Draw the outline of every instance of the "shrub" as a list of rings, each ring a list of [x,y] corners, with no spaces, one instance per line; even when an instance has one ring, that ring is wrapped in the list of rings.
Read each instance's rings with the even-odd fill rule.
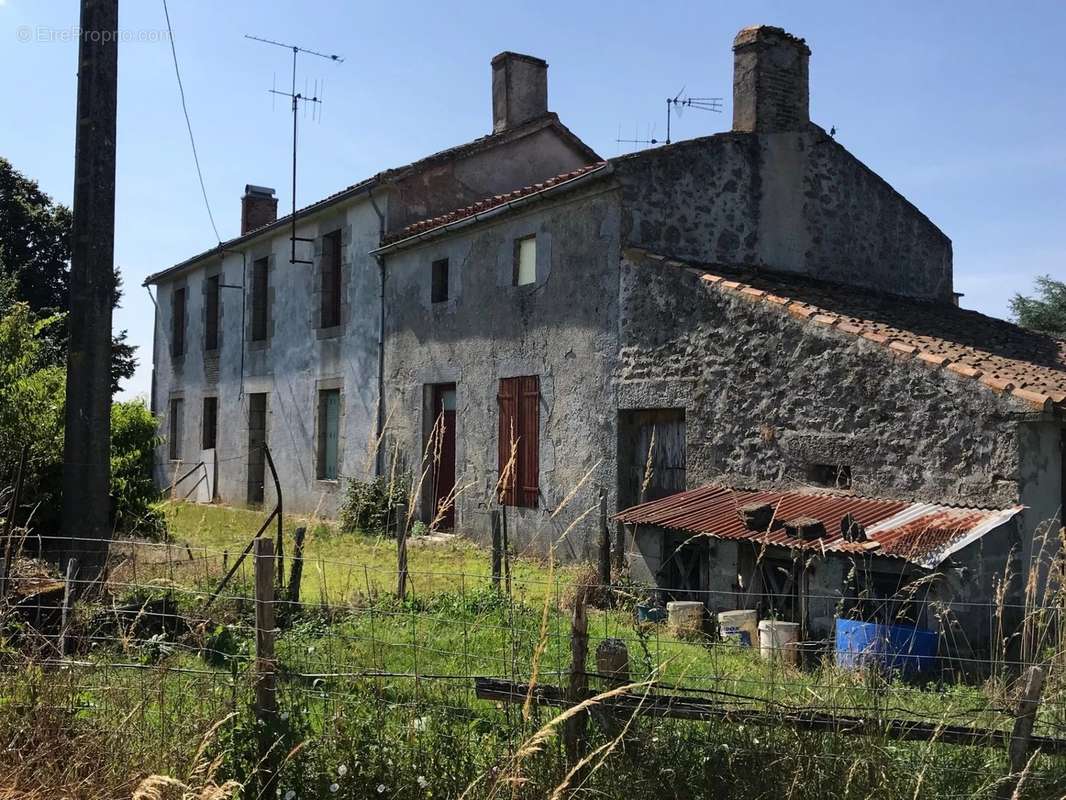
[[[162,533],[164,522],[161,510],[153,504],[160,498],[153,479],[154,452],[160,441],[157,431],[157,421],[142,400],[112,403],[111,412],[111,490],[116,529],[152,535]]]
[[[340,526],[343,531],[369,533],[390,533],[390,524],[395,518],[396,511],[407,499],[407,483],[403,480],[391,480],[383,476],[363,482],[353,479],[348,482],[339,515]]]

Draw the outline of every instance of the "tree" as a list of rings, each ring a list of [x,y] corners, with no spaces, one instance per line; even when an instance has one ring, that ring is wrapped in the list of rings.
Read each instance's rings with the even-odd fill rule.
[[[7,159],[0,157],[0,279],[14,293],[7,302],[22,301],[36,314],[47,316],[65,312],[69,304],[70,242],[72,218],[70,210],[41,191],[37,183],[18,172]],[[127,343],[127,331],[123,330],[112,336],[112,393],[119,390],[121,381],[130,378],[136,369],[135,347]],[[64,363],[68,335],[65,325],[52,325],[43,335],[43,349],[57,365]],[[122,282],[117,266],[113,306],[118,307],[122,296]]]
[[[1031,297],[1016,293],[1010,302],[1010,307],[1019,325],[1026,328],[1056,336],[1066,336],[1066,283],[1053,279],[1047,275],[1035,278],[1036,296]]]

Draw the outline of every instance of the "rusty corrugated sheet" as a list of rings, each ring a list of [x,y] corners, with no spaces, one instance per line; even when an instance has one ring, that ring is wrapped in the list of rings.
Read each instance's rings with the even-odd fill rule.
[[[617,514],[614,518],[627,524],[655,526],[725,539],[742,540],[797,549],[808,549],[845,553],[869,553],[900,558],[931,568],[956,549],[1010,520],[1022,508],[985,509],[878,499],[821,492],[742,490],[715,484],[710,485],[633,507]],[[774,507],[774,519],[765,531],[751,531],[741,519],[740,508],[751,503],[766,503]],[[803,541],[785,532],[784,522],[799,517],[811,517],[823,522],[827,535],[815,540]],[[862,542],[849,542],[841,535],[841,520],[848,513],[866,529],[869,540]]]

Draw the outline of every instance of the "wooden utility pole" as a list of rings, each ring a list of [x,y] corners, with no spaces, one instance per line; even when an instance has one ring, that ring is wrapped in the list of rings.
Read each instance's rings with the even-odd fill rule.
[[[112,305],[114,290],[114,248],[118,25],[118,0],[81,0],[71,259],[62,509],[64,534],[69,540],[67,552],[79,555],[87,586],[103,566],[111,531],[109,487],[110,471],[111,339]]]

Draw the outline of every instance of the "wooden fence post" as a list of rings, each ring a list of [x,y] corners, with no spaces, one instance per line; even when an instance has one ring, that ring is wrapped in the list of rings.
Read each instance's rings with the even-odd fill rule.
[[[626,545],[625,526],[620,520],[616,524],[615,541],[614,558],[616,574],[620,574],[624,571],[626,564]]]
[[[397,587],[396,594],[399,600],[406,599],[408,574],[407,539],[408,524],[405,504],[401,503],[397,506],[395,525],[396,523],[397,553]]]
[[[586,669],[588,653],[588,639],[586,601],[587,587],[577,585],[571,624],[571,659],[567,699],[571,706],[581,703],[588,697],[588,679]],[[564,742],[568,763],[572,769],[584,756],[587,715],[582,712],[564,721]],[[574,782],[579,782],[575,776]]]
[[[275,745],[277,711],[275,640],[275,609],[274,580],[275,564],[274,541],[264,537],[254,540],[254,554],[256,633],[255,694],[255,712],[258,734],[258,773],[259,797],[273,797],[275,793],[277,755]]]
[[[509,558],[508,523],[507,518],[506,505],[501,505],[501,546],[504,578],[506,594],[510,598],[512,593],[510,560]]]
[[[68,641],[67,636],[70,613],[74,597],[78,595],[75,585],[78,569],[78,563],[76,558],[70,557],[67,562],[65,580],[63,602],[61,613],[61,623],[59,641],[59,650],[61,658],[68,654]]]
[[[599,491],[599,534],[598,571],[601,587],[604,594],[608,591],[611,583],[611,543],[607,517],[607,499],[606,494],[602,488]]]
[[[1014,796],[1023,772],[1028,764],[1031,737],[1046,675],[1044,667],[1034,665],[1029,667],[1025,674],[1025,686],[1015,708],[1015,720],[1008,747],[1010,774],[1001,784],[996,796],[1002,800],[1011,800]]]
[[[492,571],[492,584],[493,588],[499,591],[501,582],[502,562],[502,535],[500,513],[499,509],[495,509],[490,512],[492,544],[492,559],[491,563]]]
[[[303,550],[306,528],[302,526],[296,529],[294,533],[294,541],[293,554],[288,587],[288,599],[292,607],[289,611],[294,611],[299,604],[300,600],[303,559]]]

